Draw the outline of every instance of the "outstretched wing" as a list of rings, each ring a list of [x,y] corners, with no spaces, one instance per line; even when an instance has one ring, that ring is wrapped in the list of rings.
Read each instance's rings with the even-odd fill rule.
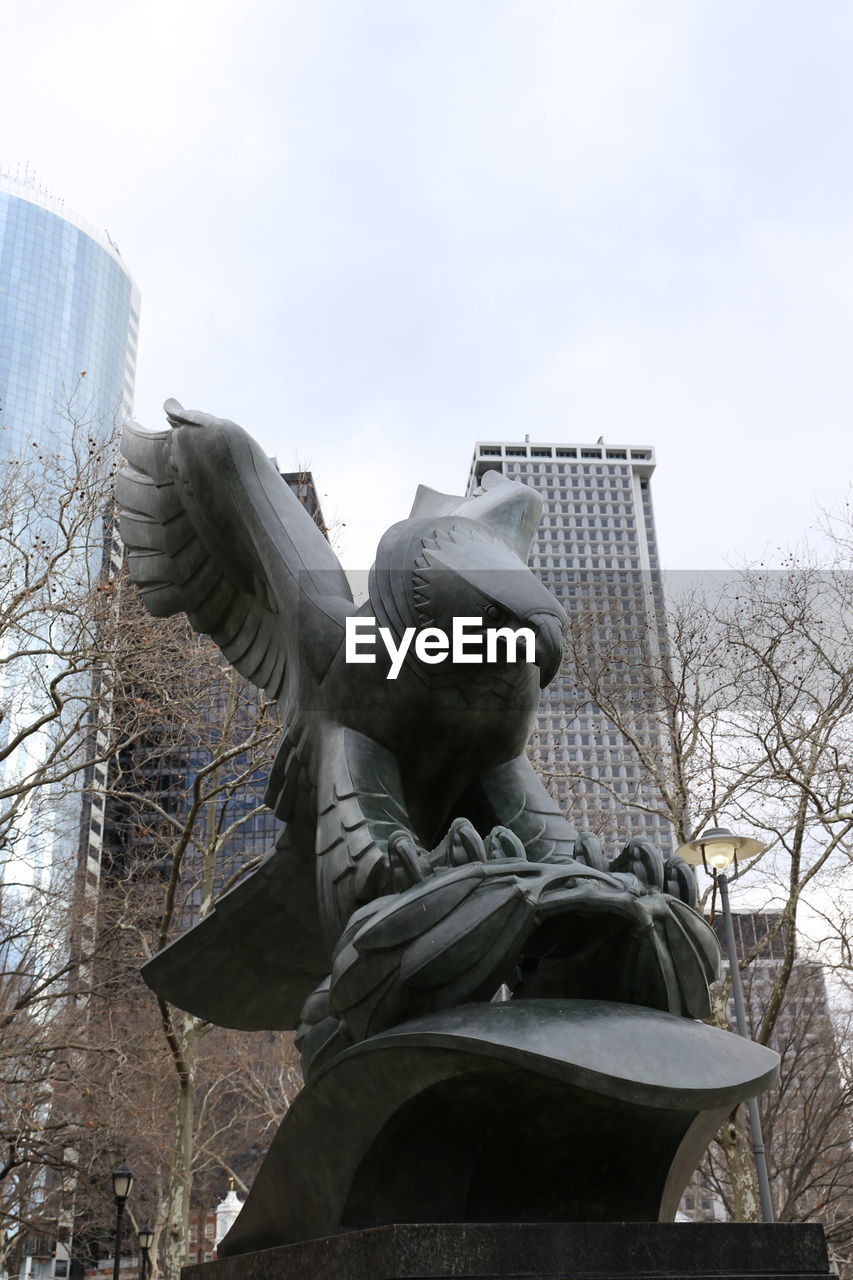
[[[288,660],[295,656],[300,629],[307,630],[313,667],[321,671],[339,643],[342,615],[354,608],[346,577],[326,539],[259,446],[237,424],[188,410],[171,399],[165,406],[172,429],[152,434],[132,424],[125,428],[121,447],[128,464],[117,479],[121,535],[127,550],[130,572],[149,611],[157,617],[185,611],[194,628],[211,636],[235,669],[274,698],[282,697]]]
[[[304,1001],[330,968],[329,951],[321,935],[317,913],[312,827],[289,824],[264,862],[218,900],[212,912],[142,966],[142,975],[153,991],[179,1007],[217,1025],[246,1030],[296,1029]]]

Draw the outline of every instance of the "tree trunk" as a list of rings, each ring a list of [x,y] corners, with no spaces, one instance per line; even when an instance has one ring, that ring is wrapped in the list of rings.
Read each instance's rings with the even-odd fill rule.
[[[197,1058],[197,1031],[188,1018],[183,1021],[182,1070],[178,1073],[174,1153],[167,1186],[167,1219],[163,1252],[163,1280],[180,1280],[181,1269],[186,1261],[192,1174],[195,1086]]]
[[[717,1134],[717,1140],[725,1154],[731,1186],[733,1218],[737,1222],[749,1222],[760,1221],[757,1183],[744,1107],[738,1107],[727,1120]]]
[[[739,1106],[726,1120],[716,1135],[716,1139],[725,1156],[731,1186],[732,1214],[736,1222],[760,1221],[757,1179],[752,1154],[748,1122],[744,1106]],[[711,1014],[708,1020],[711,1024],[733,1033],[728,1016],[728,996],[730,981],[728,975],[722,982],[711,988]]]

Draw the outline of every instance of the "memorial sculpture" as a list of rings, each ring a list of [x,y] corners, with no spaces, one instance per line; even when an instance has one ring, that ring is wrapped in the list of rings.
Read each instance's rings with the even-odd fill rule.
[[[542,507],[536,492],[493,471],[469,498],[419,488],[410,517],[392,526],[380,541],[365,603],[357,605],[330,545],[256,443],[237,425],[167,402],[168,431],[125,430],[118,494],[130,573],[156,617],[184,611],[195,628],[211,636],[235,668],[279,703],[283,733],[270,773],[267,802],[285,825],[270,856],[218,900],[212,913],[148,963],[143,974],[155,992],[204,1020],[245,1030],[295,1029],[307,1085],[284,1122],[239,1220],[219,1249],[227,1254],[388,1222],[671,1218],[682,1187],[720,1120],[735,1103],[765,1087],[775,1071],[775,1054],[695,1023],[709,1012],[708,986],[720,966],[717,941],[696,907],[691,868],[634,837],[610,860],[594,836],[574,830],[524,756],[541,691],[559,670],[564,610],[525,564]],[[492,1003],[502,983],[513,993],[510,1002]]]

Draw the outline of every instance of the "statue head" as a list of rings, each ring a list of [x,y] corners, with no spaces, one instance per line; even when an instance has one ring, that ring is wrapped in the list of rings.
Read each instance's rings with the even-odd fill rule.
[[[535,658],[542,688],[555,676],[562,657],[562,633],[567,617],[556,599],[521,560],[506,540],[487,525],[465,516],[449,515],[426,519],[410,519],[391,527],[382,538],[370,577],[369,594],[371,606],[379,624],[390,629],[398,641],[407,627],[436,627],[450,635],[454,618],[481,618],[483,629],[532,629],[535,637]]]

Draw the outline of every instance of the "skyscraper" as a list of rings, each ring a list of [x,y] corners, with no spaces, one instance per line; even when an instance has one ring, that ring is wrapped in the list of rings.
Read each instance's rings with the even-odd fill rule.
[[[20,1150],[27,1149],[24,1134],[39,1132],[57,1099],[58,1063],[72,1060],[47,1046],[52,1016],[63,1011],[70,946],[68,911],[83,811],[83,762],[102,713],[88,659],[95,631],[93,591],[101,566],[110,468],[98,445],[114,421],[130,411],[135,373],[140,295],[114,242],[69,211],[26,171],[0,174],[0,554],[0,748],[3,799],[0,805],[0,877],[5,1016],[33,1067],[30,1080],[20,1083],[6,1074],[2,1086],[18,1091],[14,1105]],[[4,1212],[21,1224],[43,1214],[54,1188],[51,1176],[30,1156],[5,1183]],[[59,1210],[60,1226],[67,1232],[70,1189]],[[59,1163],[72,1165],[70,1145]]]
[[[96,504],[81,514],[79,501],[87,496],[86,446],[103,438],[114,422],[130,411],[134,385],[140,295],[111,237],[89,226],[26,172],[0,172],[0,460],[5,461],[3,522],[9,527],[4,545],[9,600],[4,597],[4,629],[0,641],[0,697],[3,705],[0,732],[18,736],[19,747],[3,765],[6,774],[38,783],[25,806],[11,803],[0,817],[6,834],[14,827],[18,846],[38,875],[51,875],[56,841],[73,846],[81,815],[71,752],[78,734],[72,720],[92,691],[73,651],[86,627],[74,611],[101,569],[103,509]],[[67,704],[62,716],[39,727],[43,707],[50,708],[57,689]],[[34,496],[32,511],[14,499],[27,485]],[[58,625],[53,602],[61,599],[66,615]],[[61,796],[50,780],[65,778]],[[17,457],[26,457],[23,469],[15,469]],[[52,770],[45,762],[63,762]],[[21,598],[31,601],[22,611]]]
[[[46,429],[60,441],[67,429],[61,410],[85,374],[80,406],[88,418],[108,421],[130,411],[134,386],[139,316],[139,292],[114,242],[65,208],[63,201],[50,194],[30,176],[0,172],[0,454],[15,451]]]
[[[654,637],[657,652],[665,652],[665,630],[650,483],[656,460],[650,445],[541,443],[477,442],[467,488],[470,494],[490,469],[536,488],[544,500],[543,514],[530,562],[573,619],[595,612],[594,628],[601,634],[618,636],[623,654],[633,639]],[[578,827],[599,833],[609,853],[629,835],[644,835],[668,854],[674,848],[671,824],[660,812],[660,795],[616,726],[579,686],[568,663],[542,697],[533,758]],[[659,729],[648,693],[648,679],[627,664],[621,677],[621,693],[635,705],[638,732],[651,744],[657,744]]]

